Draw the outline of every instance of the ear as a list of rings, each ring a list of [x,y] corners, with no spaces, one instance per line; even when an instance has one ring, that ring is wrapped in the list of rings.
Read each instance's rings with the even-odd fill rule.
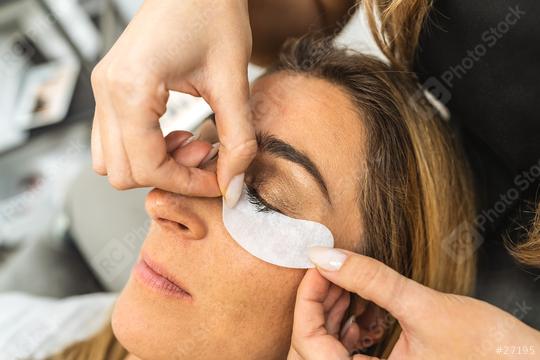
[[[381,341],[388,329],[387,312],[376,305],[363,299],[356,295],[352,295],[351,302],[348,312],[349,315],[342,328],[340,339],[349,352],[360,351],[364,351]]]

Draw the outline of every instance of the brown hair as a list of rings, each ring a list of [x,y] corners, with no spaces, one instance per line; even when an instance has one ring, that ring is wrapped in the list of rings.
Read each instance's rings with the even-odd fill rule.
[[[419,40],[422,30],[432,6],[433,0],[359,0],[359,4],[363,5],[371,32],[378,46],[389,60],[392,64],[394,68],[405,69],[411,69],[413,63]]]
[[[95,360],[124,360],[128,354],[128,353],[120,344],[116,339],[113,333],[110,322],[105,327],[92,337],[86,340],[74,343],[62,351],[48,358],[48,360],[86,360],[90,359]]]
[[[326,80],[341,88],[350,97],[367,132],[364,171],[358,178],[358,204],[365,226],[364,234],[357,239],[356,251],[378,259],[408,277],[433,288],[450,293],[467,294],[471,290],[474,273],[474,256],[471,233],[474,211],[465,162],[446,123],[427,99],[412,73],[397,70],[376,58],[335,48],[330,38],[306,37],[286,43],[277,63],[268,73],[282,71]],[[84,354],[93,353],[95,359],[117,359],[108,353],[116,341],[109,327],[94,338],[66,349],[59,358],[82,359]],[[399,334],[398,324],[392,321],[387,324],[385,340],[374,351],[375,356],[388,354]]]
[[[427,19],[433,4],[433,0],[359,0],[358,3],[364,6],[371,32],[378,46],[395,68],[407,70],[412,68],[422,29],[426,25]],[[536,213],[536,218],[533,223],[527,240],[519,244],[507,243],[507,247],[510,253],[515,259],[523,264],[535,267],[540,267],[540,204]]]
[[[357,251],[380,260],[406,276],[432,288],[451,293],[468,294],[472,287],[474,275],[473,225],[474,211],[469,174],[464,157],[447,124],[428,100],[412,73],[398,70],[376,58],[335,48],[330,39],[309,37],[290,42],[285,47],[277,64],[272,71],[284,71],[324,79],[343,89],[354,103],[367,133],[365,175],[359,177],[359,205],[364,223],[363,239],[359,238]],[[387,342],[377,350],[377,355],[387,354],[400,332],[396,325],[388,331]]]
[[[540,202],[536,211],[536,215],[530,228],[527,241],[518,244],[508,243],[508,248],[513,257],[521,263],[528,266],[540,268]]]

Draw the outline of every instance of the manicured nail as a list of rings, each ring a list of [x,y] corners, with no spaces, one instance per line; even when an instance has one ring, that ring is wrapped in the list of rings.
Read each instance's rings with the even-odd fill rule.
[[[336,271],[340,269],[347,258],[346,254],[338,250],[332,248],[317,246],[308,249],[308,256],[313,263],[324,270],[332,271]]]
[[[225,195],[225,203],[229,208],[233,208],[237,203],[241,195],[242,190],[244,182],[244,173],[235,176],[231,180],[227,188]]]
[[[182,142],[181,143],[179,147],[183,147],[186,146],[194,141],[198,140],[200,138],[200,134],[197,133],[188,138]]]
[[[221,143],[217,142],[212,145],[212,148],[205,158],[202,160],[199,166],[203,166],[204,165],[215,157],[219,150],[220,144]]]
[[[355,321],[356,317],[355,315],[351,315],[348,319],[344,324],[340,333],[340,339],[343,339],[345,336],[348,330],[354,321]]]

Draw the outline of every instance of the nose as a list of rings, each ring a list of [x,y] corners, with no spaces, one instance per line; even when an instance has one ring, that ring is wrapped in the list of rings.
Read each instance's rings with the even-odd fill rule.
[[[172,230],[185,240],[199,240],[204,238],[207,233],[207,227],[205,222],[201,216],[195,211],[195,204],[196,198],[192,198],[168,192],[158,189],[154,189],[147,195],[146,204],[146,209],[151,219],[161,227]]]

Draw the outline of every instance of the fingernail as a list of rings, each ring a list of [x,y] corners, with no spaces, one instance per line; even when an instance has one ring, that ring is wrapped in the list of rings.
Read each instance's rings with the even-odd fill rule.
[[[356,317],[355,315],[351,315],[347,320],[343,326],[343,327],[340,333],[340,339],[343,339],[351,325],[355,321]]]
[[[308,249],[308,256],[310,259],[316,266],[329,271],[336,271],[340,269],[347,258],[346,254],[338,250],[332,248],[316,246]]]
[[[194,141],[198,140],[200,138],[200,134],[195,134],[193,135],[182,142],[181,143],[179,147],[183,147],[186,146]]]
[[[218,142],[217,142],[212,145],[212,148],[205,158],[202,160],[199,166],[203,166],[204,165],[215,157],[219,150],[220,143]]]
[[[227,188],[225,195],[225,203],[229,208],[233,208],[237,203],[240,197],[242,190],[244,182],[244,173],[235,176],[231,180]]]

